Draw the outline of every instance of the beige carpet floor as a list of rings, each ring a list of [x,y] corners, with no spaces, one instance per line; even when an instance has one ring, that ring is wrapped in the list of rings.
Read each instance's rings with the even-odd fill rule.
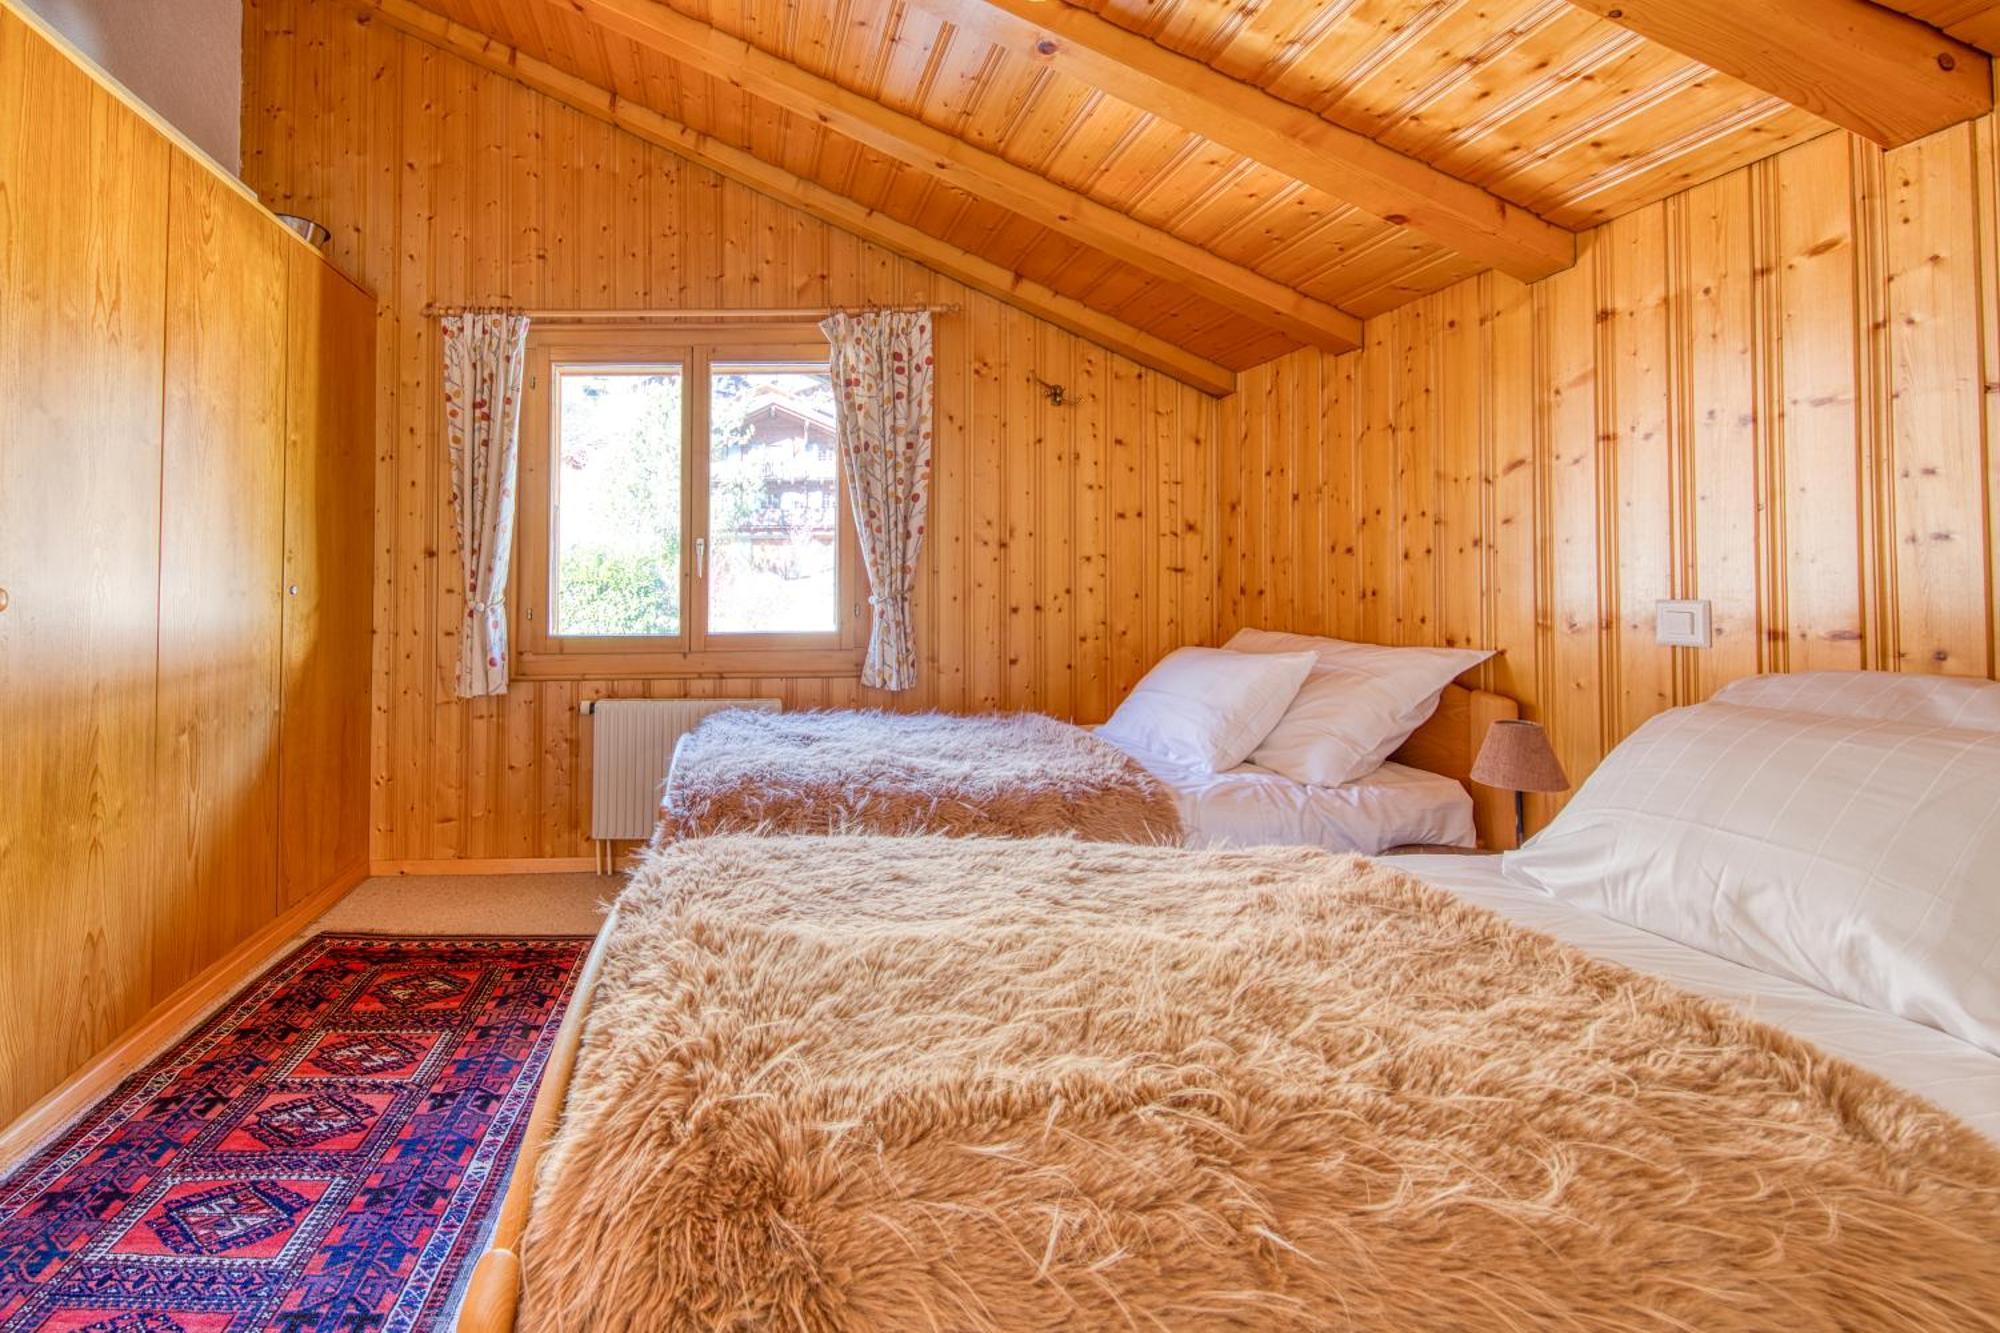
[[[475,934],[595,934],[602,922],[604,909],[624,885],[624,876],[600,876],[588,873],[470,876],[391,876],[366,879],[301,933],[301,940],[315,933],[368,931],[422,935]]]

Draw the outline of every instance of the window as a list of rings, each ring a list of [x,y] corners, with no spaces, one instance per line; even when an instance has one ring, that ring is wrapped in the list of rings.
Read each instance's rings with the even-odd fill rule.
[[[532,332],[524,408],[516,568],[516,674],[527,677],[621,674],[843,674],[858,671],[865,624],[856,550],[842,497],[826,345],[815,329],[792,327],[699,330],[553,329]]]
[[[714,634],[829,633],[839,629],[839,500],[832,392],[825,363],[817,365],[779,362],[711,363],[709,374],[708,476],[710,629]]]
[[[680,637],[682,633],[683,467],[682,431],[684,368],[674,363],[643,366],[557,366],[550,368],[556,400],[553,412],[555,454],[550,481],[554,536],[554,574],[550,588],[550,633],[566,637]]]

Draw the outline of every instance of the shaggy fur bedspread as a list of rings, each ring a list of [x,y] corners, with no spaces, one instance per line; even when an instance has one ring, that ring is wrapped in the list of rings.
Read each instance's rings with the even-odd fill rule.
[[[1025,837],[1067,832],[1092,841],[1178,843],[1182,825],[1170,791],[1123,752],[1077,727],[1035,713],[969,717],[851,710],[766,713],[732,709],[712,715],[682,741],[664,799],[659,837],[664,840],[736,832],[939,834]]]
[[[1779,1032],[1518,927],[1378,864],[1301,851],[1197,852],[1047,840],[718,838],[653,851],[621,901],[563,1124],[544,1165],[525,1249],[524,1329],[1166,1329],[1988,1329],[2000,1308],[2000,1152],[1943,1112]]]

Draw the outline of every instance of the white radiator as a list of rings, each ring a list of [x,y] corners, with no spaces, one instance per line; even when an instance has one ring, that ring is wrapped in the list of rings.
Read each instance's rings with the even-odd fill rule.
[[[587,700],[582,710],[591,716],[593,732],[591,834],[599,842],[649,839],[657,825],[662,788],[677,741],[707,716],[719,710],[738,708],[776,712],[782,708],[778,699]]]

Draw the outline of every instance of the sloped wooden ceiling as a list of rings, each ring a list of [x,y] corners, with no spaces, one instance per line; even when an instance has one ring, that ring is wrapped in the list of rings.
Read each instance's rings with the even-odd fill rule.
[[[1455,178],[1566,230],[1587,227],[1831,129],[1827,122],[1563,0],[1087,0],[1071,7]],[[1298,293],[1313,311],[1367,318],[1489,267],[1409,226],[1396,225],[1063,73],[1006,28],[1007,10],[1067,8],[955,0],[672,0],[671,12],[782,61],[1080,196],[1082,204],[1232,266],[1251,281]],[[785,109],[717,71],[672,59],[607,10],[635,11],[625,0],[419,0],[436,15],[800,177],[1231,370],[1257,365],[1302,344],[1298,329],[1188,284],[1079,240],[1068,216],[1037,198],[1008,207],[989,185],[983,199],[950,183],[942,157],[925,170],[828,127],[832,118]],[[1981,10],[1967,0],[1902,0],[1906,9]],[[384,11],[412,0],[357,0]]]
[[[1883,0],[1888,7],[1928,24],[1961,41],[1991,53],[2000,53],[2000,0]]]

